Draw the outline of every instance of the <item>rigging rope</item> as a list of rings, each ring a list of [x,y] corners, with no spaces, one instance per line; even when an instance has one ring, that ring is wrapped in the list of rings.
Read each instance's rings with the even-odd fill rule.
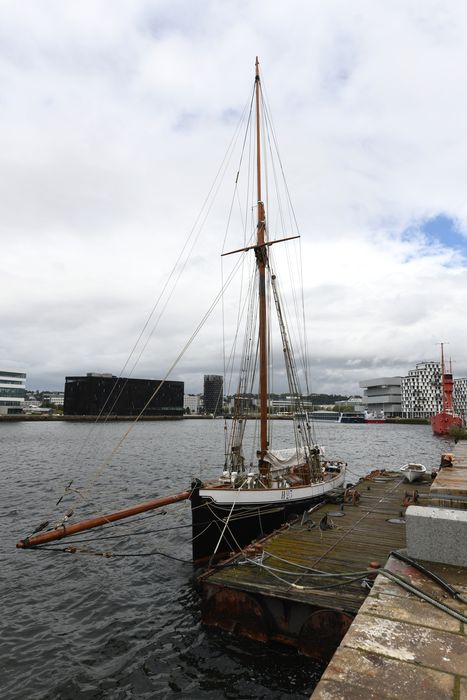
[[[94,474],[91,480],[88,481],[82,490],[89,494],[91,489],[95,484],[107,467],[111,464],[112,460],[121,447],[125,440],[135,427],[149,405],[158,393],[174,369],[180,361],[198,334],[213,311],[222,295],[230,285],[236,274],[240,265],[241,258],[237,262],[223,286],[216,295],[208,309],[199,322],[192,334],[179,353],[174,361],[166,372],[164,377],[148,399],[138,415],[122,436],[115,447],[104,461],[99,469]]]
[[[213,553],[212,554],[209,562],[211,565],[211,563],[217,552],[224,535],[226,529],[228,525],[229,520],[235,506],[238,496],[238,491],[239,493],[241,487],[239,487],[231,507],[229,515],[226,520],[225,524],[220,536]]]
[[[192,559],[183,559],[158,550],[153,550],[149,552],[133,553],[125,553],[99,552],[94,550],[81,548],[76,548],[72,546],[61,548],[50,546],[42,545],[39,547],[32,547],[31,550],[42,551],[52,551],[56,553],[79,554],[87,554],[111,559],[120,558],[130,558],[156,556],[160,556],[183,563],[193,565]]]
[[[171,283],[173,287],[167,298],[130,371],[128,376],[131,376],[158,325],[196,243],[200,235],[226,173],[227,167],[233,154],[234,147],[238,139],[248,106],[252,104],[253,93],[243,108],[241,115],[214,179],[189,233],[156,301],[151,310],[127,358],[111,391],[105,401],[97,417],[80,446],[73,460],[76,464],[85,446],[89,447],[94,430],[105,411],[114,393],[125,370],[129,364],[144,336],[154,315]],[[104,424],[108,419],[123,391],[128,378],[126,378],[105,418]],[[59,504],[68,491],[66,486],[55,505]],[[189,250],[185,260],[182,265],[183,256]],[[53,513],[49,514],[48,519],[52,517]],[[175,278],[177,267],[179,271]],[[196,228],[199,229],[195,237]],[[192,240],[191,247],[187,248]]]
[[[359,581],[361,582],[371,574],[380,574],[385,577],[403,587],[404,589],[422,599],[465,624],[467,623],[467,616],[458,611],[430,595],[425,593],[419,588],[415,586],[400,576],[385,568],[381,568],[362,572],[355,572],[354,576],[342,573],[334,575],[340,577],[346,577],[345,580],[331,584],[316,584],[309,586],[305,586],[290,582],[274,572],[282,570],[275,569],[266,565],[261,561],[251,558],[246,558],[248,563],[264,570],[282,583],[290,587],[303,591],[324,590],[345,586]],[[293,572],[282,571],[284,576],[288,574],[294,575]]]

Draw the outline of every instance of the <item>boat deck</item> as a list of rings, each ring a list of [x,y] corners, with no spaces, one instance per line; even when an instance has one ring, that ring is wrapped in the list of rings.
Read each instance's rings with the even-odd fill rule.
[[[225,562],[223,567],[209,571],[201,577],[203,600],[203,620],[206,624],[223,628],[265,641],[277,639],[302,648],[299,640],[311,611],[340,611],[340,625],[345,628],[362,605],[368,592],[361,584],[361,580],[334,587],[335,580],[327,578],[324,584],[308,574],[312,568],[332,574],[360,572],[385,564],[392,550],[404,548],[406,543],[404,512],[415,487],[420,494],[428,494],[431,483],[430,476],[410,485],[399,472],[375,472],[359,482],[356,488],[360,497],[356,502],[345,503],[341,506],[329,503],[312,512],[307,523],[303,518],[263,539]],[[255,612],[249,623],[241,611],[247,606]],[[323,528],[320,523],[325,515],[330,528]],[[267,624],[258,624],[258,616],[267,618]]]

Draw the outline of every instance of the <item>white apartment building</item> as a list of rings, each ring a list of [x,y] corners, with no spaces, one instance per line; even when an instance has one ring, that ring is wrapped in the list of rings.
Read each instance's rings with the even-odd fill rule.
[[[43,395],[44,401],[48,401],[52,406],[64,406],[64,392],[60,392],[44,392]]]
[[[184,404],[183,402],[184,411],[188,411],[186,410],[189,409],[190,414],[198,414],[200,405],[200,396],[198,395],[184,394]]]
[[[441,366],[440,362],[423,362],[416,364],[415,369],[410,370],[407,376],[401,378],[401,397],[402,415],[406,418],[429,418],[442,410]]]
[[[405,377],[385,377],[362,381],[358,384],[364,389],[363,405],[369,413],[380,413],[388,417],[401,416],[405,418],[429,418],[442,410],[442,393],[441,366],[440,362],[430,362],[419,362]],[[467,417],[467,378],[454,379],[454,390],[453,397],[455,414]]]
[[[467,378],[459,378],[454,380],[453,403],[454,401],[454,412],[459,415],[467,419]]]
[[[4,369],[0,369],[0,415],[15,414],[22,413],[25,396],[26,373],[15,370]]]

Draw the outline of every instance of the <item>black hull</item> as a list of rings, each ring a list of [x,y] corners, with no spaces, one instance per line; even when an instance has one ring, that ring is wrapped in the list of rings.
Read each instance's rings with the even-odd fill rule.
[[[238,551],[248,545],[253,541],[271,533],[296,516],[300,516],[303,511],[326,499],[323,495],[314,497],[298,502],[279,504],[267,504],[259,506],[235,506],[231,514],[231,505],[218,506],[209,499],[200,497],[199,488],[195,488],[191,494],[192,522],[192,538],[193,562],[208,561],[214,555],[225,554]],[[228,518],[228,526],[224,526]]]

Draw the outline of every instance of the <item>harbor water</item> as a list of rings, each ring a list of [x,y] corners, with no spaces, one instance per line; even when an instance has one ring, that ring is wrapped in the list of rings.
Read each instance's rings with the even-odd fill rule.
[[[324,670],[313,662],[286,649],[268,647],[202,628],[190,554],[190,507],[187,501],[115,525],[101,533],[84,533],[76,537],[78,553],[66,553],[67,540],[42,551],[15,550],[15,543],[45,520],[55,523],[72,507],[78,519],[187,489],[194,477],[217,477],[221,471],[225,432],[223,420],[188,420],[137,423],[117,452],[113,452],[131,424],[111,423],[94,427],[86,423],[52,422],[0,423],[0,462],[2,478],[1,519],[2,634],[0,640],[0,695],[7,700],[55,698],[292,698],[308,698]],[[451,441],[433,437],[428,426],[320,424],[316,426],[318,443],[325,445],[327,456],[348,461],[348,483],[376,468],[396,469],[408,462],[424,463],[428,470],[438,467],[441,452],[452,447]],[[285,446],[291,425],[289,421],[273,421],[275,446]],[[69,484],[69,490],[58,507],[54,506]]]

